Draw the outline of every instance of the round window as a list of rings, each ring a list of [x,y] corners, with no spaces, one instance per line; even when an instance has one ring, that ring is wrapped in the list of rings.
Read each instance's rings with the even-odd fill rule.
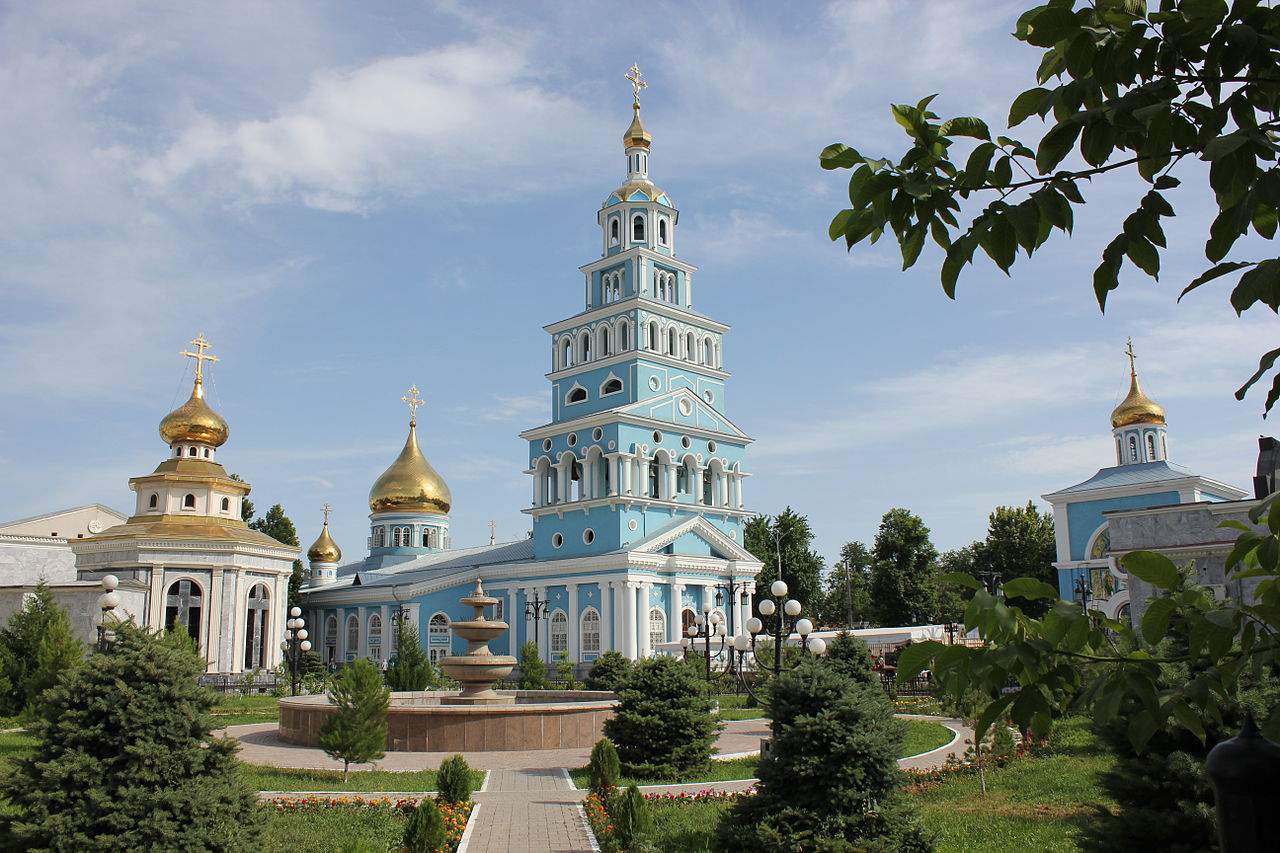
[[[660,389],[661,383],[658,377],[653,376],[649,378],[648,382],[650,389],[656,391]]]
[[[600,441],[603,437],[603,428],[598,427],[593,430],[593,440]]]
[[[635,532],[638,528],[638,524],[635,519],[631,519],[628,523],[628,529]]]
[[[691,447],[691,440],[688,436],[684,436],[681,440],[682,446],[687,449]]]
[[[717,443],[713,440],[708,442],[708,450],[713,453],[717,450]]]
[[[549,452],[552,448],[553,444],[552,439],[548,438],[544,440],[543,445],[543,450]]]
[[[662,442],[662,435],[660,431],[655,430],[652,435],[653,441],[659,444]]]
[[[687,399],[681,399],[678,404],[678,407],[681,414],[688,417],[692,412],[692,403]]]
[[[559,549],[563,544],[563,536],[559,533],[555,533],[552,537],[551,542],[553,547]]]
[[[584,544],[590,545],[594,542],[595,534],[592,529],[589,528],[584,531],[582,536]]]
[[[572,433],[567,436],[567,442],[570,447],[576,446],[577,442],[577,437],[575,433]]]
[[[705,400],[709,403],[713,403],[714,399],[714,395],[712,391],[708,390],[709,391],[705,391],[703,395]]]

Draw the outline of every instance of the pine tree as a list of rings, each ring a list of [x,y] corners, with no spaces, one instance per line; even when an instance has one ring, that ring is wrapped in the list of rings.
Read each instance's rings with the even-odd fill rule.
[[[845,676],[857,682],[880,684],[880,677],[872,668],[872,660],[869,648],[861,637],[842,631],[835,635],[827,645],[826,653],[823,659],[827,664]]]
[[[343,762],[343,780],[347,781],[350,764],[368,762],[383,757],[387,735],[387,713],[389,705],[389,693],[376,666],[366,659],[358,659],[343,668],[334,681],[330,695],[331,700],[336,707],[336,712],[327,719],[321,728],[320,745],[328,755]]]
[[[542,659],[539,647],[534,641],[528,641],[521,647],[520,662],[520,689],[527,690],[544,690],[549,688],[550,684],[547,677],[547,668],[545,663]]]
[[[675,778],[684,773],[705,768],[709,762],[714,741],[721,725],[711,711],[711,701],[694,668],[681,661],[665,656],[638,661],[621,686],[619,703],[612,718],[606,721],[603,733],[615,744],[624,770],[630,776],[649,779]]]
[[[0,681],[7,682],[8,688],[0,693],[0,715],[14,715],[33,705],[43,690],[54,683],[60,673],[78,663],[84,649],[74,637],[66,611],[58,605],[48,585],[42,580],[37,585],[22,609],[12,614],[5,628],[0,631]]]
[[[390,662],[385,674],[388,687],[393,691],[419,691],[428,689],[437,683],[435,668],[421,648],[418,632],[414,626],[406,620],[401,619],[396,622],[396,654]]]
[[[616,692],[622,682],[630,671],[632,665],[630,660],[620,652],[613,649],[604,653],[595,660],[585,680],[585,685],[588,690]]]
[[[447,836],[443,817],[436,802],[429,797],[422,800],[412,814],[406,825],[402,841],[404,849],[410,853],[436,853],[445,847]]]
[[[893,705],[879,685],[853,680],[817,658],[808,658],[780,676],[772,684],[768,703],[772,730],[772,748],[759,764],[757,794],[744,798],[722,816],[718,831],[721,848],[740,851],[841,850],[865,849],[911,852],[932,850],[899,789],[901,776],[896,760],[905,736],[905,725],[893,717]]]
[[[38,741],[32,758],[17,761],[8,779],[0,781],[0,797],[6,798],[12,810],[0,832],[0,849],[58,850],[244,850],[257,848],[261,814],[255,794],[238,779],[234,740],[211,737],[213,695],[197,683],[204,662],[126,621],[117,627],[111,651],[95,654],[46,693],[33,729]]]

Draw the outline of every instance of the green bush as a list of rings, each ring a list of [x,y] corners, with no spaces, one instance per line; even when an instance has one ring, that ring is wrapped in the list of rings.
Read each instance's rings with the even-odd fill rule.
[[[600,796],[601,800],[607,802],[607,796],[617,787],[620,777],[620,762],[616,748],[607,738],[602,738],[593,746],[588,767],[590,791]]]
[[[13,716],[25,711],[29,717],[38,714],[38,701],[43,691],[54,685],[62,674],[69,671],[79,664],[84,653],[84,646],[74,637],[66,611],[58,605],[49,587],[41,580],[21,609],[12,614],[0,635],[0,683],[9,685],[0,694],[0,716]]]
[[[427,655],[423,652],[417,630],[406,620],[401,619],[396,622],[396,654],[389,663],[385,676],[388,687],[393,691],[419,691],[426,690],[437,683],[437,674]]]
[[[631,669],[632,665],[631,661],[620,652],[610,649],[595,660],[585,680],[587,690],[616,692]]]
[[[642,794],[635,785],[631,785],[614,798],[608,812],[613,822],[615,839],[623,850],[630,850],[637,840],[651,829],[652,821]]]
[[[575,665],[569,658],[566,652],[561,652],[555,664],[556,668],[557,678],[566,685],[565,689],[574,690],[579,689],[581,685],[574,677],[575,669]]]
[[[440,766],[437,773],[437,789],[439,798],[442,802],[459,804],[470,801],[473,789],[472,782],[472,771],[462,755],[458,754],[445,759]]]
[[[933,849],[899,789],[902,777],[896,761],[905,737],[905,724],[893,717],[893,705],[878,684],[859,681],[813,657],[774,679],[767,704],[772,730],[772,749],[759,763],[757,794],[742,799],[724,814],[716,832],[722,849],[740,851],[841,850],[866,849],[911,852]]]
[[[447,839],[444,820],[435,802],[430,798],[424,798],[413,812],[405,828],[403,839],[404,849],[410,853],[437,853],[445,848]]]
[[[694,669],[678,659],[663,656],[640,661],[630,671],[619,692],[620,701],[613,716],[605,724],[604,733],[616,746],[623,769],[631,776],[656,779],[676,777],[684,773],[703,769],[708,765],[714,741],[721,724],[711,713],[712,703]]]
[[[834,636],[828,644],[824,658],[829,665],[855,681],[880,684],[880,675],[872,670],[872,657],[868,646],[861,638],[842,630]]]
[[[520,689],[529,690],[548,690],[550,686],[547,676],[547,668],[545,663],[542,659],[539,647],[534,641],[528,641],[521,647],[520,662]]]
[[[343,779],[348,779],[349,765],[374,760],[383,757],[387,735],[387,712],[389,705],[389,692],[384,685],[379,669],[370,660],[358,659],[343,668],[334,681],[329,698],[338,710],[327,718],[320,731],[320,745],[328,755],[343,762]]]
[[[255,849],[262,823],[256,795],[240,781],[235,757],[236,741],[211,737],[213,695],[196,682],[206,667],[202,660],[125,621],[115,628],[115,640],[109,652],[97,653],[44,694],[41,713],[31,727],[38,740],[31,758],[16,761],[0,784],[0,798],[8,808],[0,832],[0,850],[234,850]]]

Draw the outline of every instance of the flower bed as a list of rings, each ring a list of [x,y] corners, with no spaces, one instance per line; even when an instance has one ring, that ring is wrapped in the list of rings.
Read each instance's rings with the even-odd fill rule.
[[[392,816],[407,819],[423,798],[414,797],[397,799],[385,798],[374,799],[354,797],[298,797],[275,799],[265,804],[264,808],[281,815],[333,813],[338,812]],[[443,818],[448,844],[440,853],[450,853],[456,849],[464,831],[473,807],[472,803],[453,804],[437,801],[437,805]]]
[[[910,793],[918,793],[932,789],[945,780],[958,775],[975,774],[979,772],[979,766],[971,746],[962,758],[952,755],[940,766],[928,769],[912,768],[905,769],[906,780],[905,789]],[[1009,752],[989,752],[984,747],[983,756],[983,767],[987,770],[1006,766],[1012,762],[1027,756],[1041,754],[1048,745],[1047,740],[1026,739],[1018,741]]]

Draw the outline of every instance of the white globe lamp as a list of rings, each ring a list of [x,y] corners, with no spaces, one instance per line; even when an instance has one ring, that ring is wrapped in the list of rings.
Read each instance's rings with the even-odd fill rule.
[[[764,599],[759,604],[758,608],[761,615],[768,617],[773,615],[776,609],[774,602],[768,599]]]
[[[795,630],[802,637],[807,637],[813,630],[813,624],[808,618],[802,618],[796,623]]]
[[[779,598],[787,595],[788,587],[786,583],[780,579],[773,582],[770,587],[770,591],[773,596]]]
[[[746,622],[747,631],[751,634],[758,634],[762,630],[763,625],[760,619],[755,617],[750,617]]]
[[[790,599],[784,603],[784,611],[788,617],[793,617],[798,616],[802,609],[800,602],[795,599]]]

